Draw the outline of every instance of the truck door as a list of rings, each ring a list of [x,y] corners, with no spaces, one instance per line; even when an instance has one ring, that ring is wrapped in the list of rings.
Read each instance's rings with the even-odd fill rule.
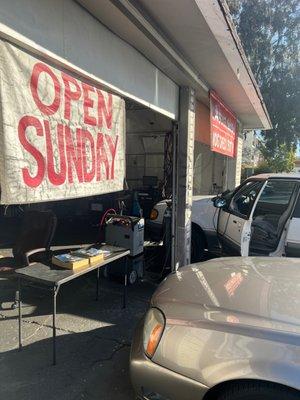
[[[254,181],[248,181],[237,190],[231,199],[229,205],[220,210],[218,221],[218,235],[224,252],[231,255],[238,255],[247,256],[248,252],[251,233],[251,220],[250,218],[252,209],[258,195],[264,183],[263,181],[252,180]]]
[[[300,195],[298,192],[298,197],[291,219],[288,228],[285,246],[285,253],[287,257],[300,257]]]
[[[293,211],[299,188],[297,180],[279,179],[272,178],[268,180],[257,200],[252,214],[251,237],[249,251],[249,255],[282,255],[284,252],[284,240],[282,240],[289,219]],[[293,238],[293,228],[294,224],[291,220],[290,229],[290,238]]]

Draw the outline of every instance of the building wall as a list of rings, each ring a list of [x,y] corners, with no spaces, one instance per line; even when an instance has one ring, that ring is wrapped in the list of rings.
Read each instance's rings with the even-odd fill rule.
[[[241,171],[242,165],[243,143],[243,137],[244,136],[240,135],[237,139],[236,150],[236,157],[234,158],[230,158],[228,157],[226,169],[226,187],[224,187],[224,190],[228,189],[231,190],[238,186],[241,182]]]
[[[164,142],[166,133],[171,131],[172,127],[169,119],[150,110],[141,109],[135,110],[127,110],[126,131],[126,176],[129,187],[134,188],[142,187],[143,181],[143,176],[156,176],[160,182],[163,179],[164,169]]]
[[[114,34],[74,1],[70,0],[0,0],[0,34],[8,34],[18,38],[33,47],[41,47],[97,78],[103,82],[120,90],[123,94],[139,100],[176,120],[178,109],[178,86],[159,70],[140,53]]]
[[[300,159],[297,159],[295,162],[295,164],[294,168],[292,172],[295,173],[300,174]]]
[[[195,141],[194,150],[194,195],[216,194],[223,190],[225,183],[226,176],[225,175],[226,170],[225,157],[222,155],[211,151],[210,146],[204,144],[197,141]]]
[[[258,148],[259,142],[256,134],[255,131],[249,131],[244,134],[243,147],[243,153],[242,162],[245,167],[250,168],[254,168],[258,165],[261,160],[261,154]]]
[[[243,146],[243,138],[241,135],[237,140],[237,150],[235,158],[231,158],[215,152],[212,152],[210,148],[210,113],[209,108],[197,100],[196,107],[195,138],[194,155],[194,195],[216,194],[228,189],[232,189],[240,184],[241,176],[241,170]]]
[[[195,140],[210,146],[210,111],[208,107],[199,101],[196,101],[196,105],[195,126]]]

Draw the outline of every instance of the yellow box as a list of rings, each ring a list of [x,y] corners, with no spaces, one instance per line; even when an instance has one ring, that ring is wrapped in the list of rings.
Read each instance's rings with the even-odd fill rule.
[[[57,255],[52,257],[52,263],[60,267],[72,270],[74,270],[85,267],[89,266],[89,259],[87,258],[83,258],[79,257],[69,254],[64,254],[60,255]]]

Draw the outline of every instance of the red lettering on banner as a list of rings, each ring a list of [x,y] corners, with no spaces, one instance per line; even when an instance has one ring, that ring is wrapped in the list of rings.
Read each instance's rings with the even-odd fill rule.
[[[210,118],[211,150],[225,155],[231,157],[235,157],[235,146],[237,135],[237,120],[235,116],[232,112],[212,90],[210,93]]]
[[[90,92],[95,92],[95,89],[89,85],[84,83],[82,83],[83,95],[84,123],[92,126],[96,126],[97,124],[96,118],[90,115],[89,113],[89,109],[94,107],[94,100],[88,96]]]
[[[20,142],[23,146],[26,151],[30,153],[33,158],[35,158],[37,165],[37,172],[35,176],[31,176],[28,168],[22,168],[22,174],[24,182],[27,186],[34,188],[40,185],[44,177],[45,171],[45,161],[43,156],[41,152],[28,141],[26,137],[26,129],[29,127],[35,127],[37,136],[43,136],[43,128],[41,122],[35,117],[29,116],[25,116],[20,119],[18,126],[18,134]]]
[[[51,138],[50,125],[48,120],[44,120],[45,134],[46,138],[47,160],[47,169],[49,181],[54,185],[57,186],[61,185],[65,182],[66,178],[66,161],[64,149],[64,127],[61,123],[57,125],[57,134],[58,148],[60,164],[60,172],[55,172],[54,159],[54,155],[52,142]]]
[[[62,72],[61,76],[63,80],[65,89],[64,92],[64,117],[68,120],[72,119],[71,118],[71,101],[77,101],[80,99],[81,95],[81,89],[76,79]]]
[[[97,136],[96,154],[97,158],[97,173],[96,177],[97,181],[100,181],[102,176],[101,170],[103,165],[105,169],[106,179],[107,181],[109,178],[110,174],[110,170],[109,163],[107,155],[104,144],[104,136],[100,131]]]
[[[82,164],[84,181],[86,182],[90,182],[93,180],[95,173],[95,147],[93,138],[90,132],[87,130],[82,129],[81,132],[81,137],[82,159]],[[88,169],[87,160],[87,156],[86,152],[88,148],[91,155],[91,167],[89,171]]]
[[[52,70],[46,65],[40,62],[34,65],[31,77],[30,83],[30,87],[33,98],[37,106],[42,113],[46,115],[51,115],[55,114],[58,110],[60,105],[60,85],[58,79]],[[38,85],[40,74],[43,72],[49,75],[53,83],[54,91],[54,98],[53,103],[49,105],[44,103],[40,98],[38,92]]]
[[[113,179],[114,179],[114,165],[116,153],[117,146],[118,140],[118,135],[116,135],[116,138],[114,143],[113,140],[111,136],[107,135],[105,135],[107,143],[108,143],[109,148],[112,158],[111,167],[111,171],[110,178]]]
[[[38,109],[32,105],[31,107],[40,117],[26,115],[21,118],[18,125],[18,134],[20,142],[26,152],[32,156],[36,163],[37,172],[32,173],[28,167],[22,168],[22,175],[25,185],[32,188],[36,188],[46,180],[54,186],[60,186],[65,184],[84,183],[114,180],[119,177],[115,175],[115,166],[119,141],[119,136],[114,134],[117,127],[113,126],[113,96],[78,80],[61,71],[57,77],[54,70],[42,62],[36,62],[33,67],[30,79],[30,88],[33,99]],[[30,128],[33,136],[31,141],[35,143],[36,139],[35,134],[44,139],[39,139],[38,144],[42,140],[44,144],[40,149],[29,141],[26,134]],[[47,93],[48,85],[54,93],[54,99],[48,100],[43,96]],[[99,185],[102,191],[107,185]],[[103,132],[98,132],[98,128],[103,128]],[[107,130],[112,130],[111,136]]]
[[[46,169],[49,182],[55,186],[59,186],[66,182],[74,183],[74,169],[79,183],[105,180],[111,180],[115,179],[115,160],[117,152],[118,140],[118,134],[114,139],[112,136],[98,132],[96,142],[91,133],[86,129],[76,128],[76,141],[72,137],[72,132],[69,126],[59,123],[56,128],[56,134],[57,146],[54,146],[54,136],[51,132],[50,124],[48,120],[44,120],[42,124],[36,117],[25,116],[20,121],[18,129],[19,139],[25,150],[29,152],[35,159],[37,163],[37,172],[35,176],[31,176],[27,168],[22,169],[24,183],[30,187],[36,187],[40,185],[44,178]],[[26,139],[26,129],[29,127],[34,127],[38,136],[45,136],[46,153],[45,156]],[[58,160],[59,167],[55,165],[55,160]]]
[[[98,99],[98,124],[99,128],[103,128],[103,115],[105,120],[107,128],[110,129],[112,128],[112,95],[108,93],[108,102],[106,107],[104,95],[101,91],[102,90],[97,89]]]
[[[73,183],[73,170],[72,166],[74,165],[78,180],[81,184],[83,181],[82,161],[81,140],[81,129],[79,128],[76,129],[76,149],[72,139],[72,135],[70,127],[65,126],[65,134],[66,150],[68,170],[68,177],[69,183]]]

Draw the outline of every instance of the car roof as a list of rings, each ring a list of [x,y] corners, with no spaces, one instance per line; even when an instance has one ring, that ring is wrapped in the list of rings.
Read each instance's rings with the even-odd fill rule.
[[[264,174],[260,174],[249,177],[247,180],[255,179],[258,180],[264,180],[277,178],[278,179],[300,179],[300,174],[294,173],[268,173]]]

